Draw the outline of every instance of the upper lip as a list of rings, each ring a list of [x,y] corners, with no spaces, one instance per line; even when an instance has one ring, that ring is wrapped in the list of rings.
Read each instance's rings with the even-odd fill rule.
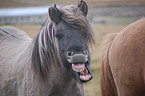
[[[80,54],[75,54],[71,56],[66,57],[68,58],[66,59],[70,62],[68,63],[75,63],[73,64],[78,63],[86,63],[88,60],[88,55]]]

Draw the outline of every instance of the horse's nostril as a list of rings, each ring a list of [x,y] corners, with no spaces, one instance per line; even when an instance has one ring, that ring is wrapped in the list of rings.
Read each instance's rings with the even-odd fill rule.
[[[68,51],[66,55],[68,57],[72,56],[74,52],[72,52]]]
[[[88,55],[88,51],[86,50],[82,52],[84,52],[84,55]]]

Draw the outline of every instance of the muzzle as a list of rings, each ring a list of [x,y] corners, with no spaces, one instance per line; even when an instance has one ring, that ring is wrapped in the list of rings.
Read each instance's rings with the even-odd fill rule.
[[[76,72],[78,72],[80,80],[83,82],[85,82],[90,81],[93,77],[89,66],[88,55],[89,57],[88,51],[83,51],[83,53],[77,53],[71,52],[67,52],[66,57],[67,55],[67,59],[70,64],[72,64],[72,69]]]

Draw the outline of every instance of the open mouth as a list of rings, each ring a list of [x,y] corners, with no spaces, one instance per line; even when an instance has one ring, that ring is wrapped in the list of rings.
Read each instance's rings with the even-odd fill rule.
[[[72,69],[77,72],[79,73],[79,77],[81,81],[86,82],[92,79],[93,77],[90,71],[87,67],[86,64],[72,64]]]
[[[68,62],[72,64],[72,69],[76,72],[78,72],[80,80],[82,81],[80,82],[85,82],[90,81],[93,77],[89,66],[88,57],[88,53],[87,55],[85,54],[75,54],[67,57],[69,58],[66,60],[70,61]]]

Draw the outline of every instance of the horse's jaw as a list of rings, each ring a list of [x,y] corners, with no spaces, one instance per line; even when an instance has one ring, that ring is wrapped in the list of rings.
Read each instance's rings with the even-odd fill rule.
[[[79,78],[81,82],[85,82],[90,81],[93,77],[89,66],[88,55],[78,54],[76,54],[67,59],[69,63],[70,63],[73,70],[79,74]]]
[[[77,72],[78,72],[80,80],[83,82],[85,82],[90,81],[93,77],[90,71],[89,65],[88,67],[87,64],[72,64],[72,69]]]

